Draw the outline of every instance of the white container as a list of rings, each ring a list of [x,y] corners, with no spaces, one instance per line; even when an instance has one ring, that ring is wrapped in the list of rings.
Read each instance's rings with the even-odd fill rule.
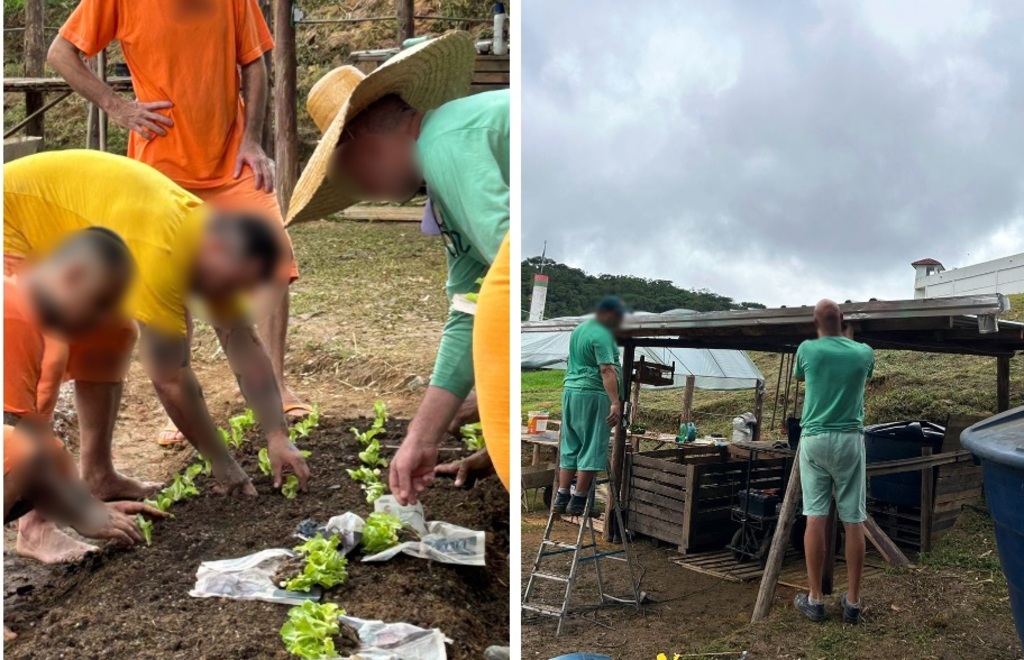
[[[507,37],[508,21],[508,16],[505,10],[503,3],[499,2],[494,5],[493,33],[492,52],[495,55],[505,55],[508,51],[508,41]]]
[[[529,433],[544,433],[547,429],[547,423],[549,419],[549,415],[547,411],[528,411],[528,421],[527,428]]]

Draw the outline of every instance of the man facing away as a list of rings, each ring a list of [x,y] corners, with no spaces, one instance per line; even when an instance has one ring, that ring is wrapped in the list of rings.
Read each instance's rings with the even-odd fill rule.
[[[278,388],[267,353],[248,317],[246,294],[271,280],[284,255],[282,230],[248,214],[211,208],[154,169],[130,159],[91,150],[45,152],[4,165],[4,274],[14,275],[73,231],[96,227],[113,231],[126,243],[138,270],[118,317],[102,327],[67,343],[66,377],[74,381],[81,445],[81,476],[97,499],[140,499],[151,494],[160,484],[144,483],[117,472],[112,460],[112,434],[136,337],[141,335],[140,358],[165,410],[197,450],[212,463],[214,476],[225,493],[257,495],[252,483],[222,442],[190,363],[189,332],[191,302],[199,302],[213,326],[242,391],[265,434],[276,487],[282,484],[282,470],[291,468],[304,491],[309,470],[300,452],[289,439]],[[23,518],[18,529],[23,536],[43,533],[45,523],[32,515]],[[45,561],[58,561],[49,552],[32,555]]]
[[[863,429],[865,383],[873,374],[874,356],[870,347],[844,336],[842,313],[837,303],[825,298],[816,305],[813,317],[819,338],[805,341],[798,347],[794,374],[799,381],[806,381],[806,391],[802,414],[799,454],[803,509],[807,522],[804,542],[810,593],[796,595],[795,604],[810,620],[821,621],[826,618],[822,589],[822,572],[826,554],[826,526],[834,492],[838,516],[845,526],[845,552],[849,586],[841,601],[845,622],[858,624],[860,616],[860,586],[865,554],[864,522],[866,518],[866,465]]]
[[[129,130],[128,156],[155,168],[183,188],[215,207],[253,212],[280,227],[284,222],[274,190],[274,164],[261,147],[268,87],[267,72],[263,56],[274,44],[256,0],[82,0],[51,45],[48,61],[77,92],[106,111],[113,121]],[[287,416],[299,417],[309,413],[309,406],[300,402],[285,384],[284,359],[288,314],[288,284],[299,278],[293,255],[288,254],[268,291],[272,314],[258,328],[270,355]],[[88,69],[81,58],[94,56],[115,40],[119,41],[131,73],[136,102],[123,98]],[[161,445],[182,440],[182,435],[170,425],[160,435]]]
[[[620,395],[621,368],[619,362],[619,350],[613,333],[620,328],[626,312],[623,302],[618,297],[607,297],[599,303],[594,317],[580,324],[571,334],[568,361],[563,386],[559,486],[551,508],[557,514],[582,515],[595,474],[606,469],[610,436],[609,430],[619,423],[622,413]],[[575,495],[569,493],[574,475],[576,479]]]
[[[4,525],[34,511],[72,527],[81,535],[96,539],[110,539],[127,546],[143,540],[132,514],[143,513],[155,518],[168,515],[142,503],[128,501],[105,503],[93,497],[84,483],[77,477],[74,460],[52,431],[52,414],[62,370],[52,368],[45,358],[47,337],[66,340],[103,326],[107,318],[115,313],[134,276],[134,263],[125,243],[115,234],[104,229],[92,228],[70,234],[45,258],[16,277],[4,277],[3,301],[4,313],[4,418],[3,443],[4,465]],[[72,544],[64,550],[75,556],[81,543],[64,536]],[[18,552],[32,555],[32,548],[25,549],[19,536]],[[16,636],[4,626],[5,642]]]

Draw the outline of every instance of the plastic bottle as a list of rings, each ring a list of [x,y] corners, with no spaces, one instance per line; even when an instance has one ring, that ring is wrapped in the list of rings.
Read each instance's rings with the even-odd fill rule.
[[[505,55],[508,51],[507,33],[508,17],[503,3],[498,2],[494,4],[493,38],[492,47],[492,53],[495,55]]]

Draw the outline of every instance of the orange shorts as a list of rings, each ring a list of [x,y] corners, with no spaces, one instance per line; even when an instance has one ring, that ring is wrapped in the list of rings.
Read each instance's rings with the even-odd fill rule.
[[[498,477],[508,490],[510,486],[510,340],[509,334],[510,314],[510,240],[507,234],[495,259],[490,267],[480,290],[473,328],[473,357],[476,389],[483,433],[487,449]]]
[[[46,451],[54,461],[58,474],[68,478],[74,474],[75,467],[74,460],[66,450],[63,443],[51,433],[46,433],[44,443],[42,447],[26,434],[16,431],[15,427],[4,424],[3,432],[4,476],[22,466],[28,460],[35,458],[40,450]]]
[[[123,381],[128,372],[132,352],[138,336],[138,330],[134,320],[121,318],[107,324],[68,344],[47,337],[41,378],[37,395],[40,402],[39,411],[43,413],[48,403],[50,412],[63,378],[98,383],[117,383]],[[25,262],[22,256],[4,254],[4,275],[11,276],[17,274]],[[62,372],[62,376],[56,380],[51,375]]]
[[[250,168],[245,167],[240,178],[216,187],[189,190],[195,195],[212,206],[230,210],[244,210],[251,211],[273,222],[276,229],[280,230],[283,235],[282,239],[286,244],[287,255],[282,264],[280,276],[283,281],[286,277],[289,283],[296,281],[299,275],[290,236],[284,228],[284,218],[279,205],[276,193],[269,193],[255,188],[254,174]]]

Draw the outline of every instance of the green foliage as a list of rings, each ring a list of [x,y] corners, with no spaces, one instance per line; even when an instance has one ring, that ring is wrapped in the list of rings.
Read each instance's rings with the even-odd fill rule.
[[[288,499],[295,499],[298,495],[299,478],[292,474],[286,475],[286,477],[282,485],[281,490],[282,495]]]
[[[258,456],[258,466],[261,472],[266,476],[270,476],[272,473],[272,467],[269,458],[268,449],[266,447],[259,449]]]
[[[135,521],[137,526],[140,531],[147,546],[151,545],[153,525],[152,521],[146,518],[141,514],[137,514]]]
[[[388,461],[379,456],[381,447],[379,440],[373,439],[363,451],[359,452],[358,457],[364,465],[370,468],[387,467]]]
[[[543,264],[544,273],[550,277],[546,301],[545,318],[590,314],[600,299],[608,295],[619,295],[632,309],[653,312],[662,312],[674,309],[688,309],[698,311],[716,311],[751,308],[765,308],[760,303],[738,303],[727,297],[704,290],[689,290],[677,287],[672,281],[649,279],[626,275],[591,275],[580,269],[570,267],[548,259],[542,263],[541,257],[532,257],[523,261],[521,265],[522,280],[521,285],[522,300],[529,301],[532,293],[533,277]],[[530,305],[524,302],[524,309]]]
[[[221,434],[226,444],[233,449],[240,449],[245,440],[245,433],[252,429],[255,424],[255,418],[252,409],[248,409],[242,414],[229,418],[229,423],[230,433],[226,432],[222,429]]]
[[[468,449],[475,452],[482,450],[485,446],[485,442],[482,430],[482,424],[478,422],[476,423],[463,425],[460,429],[460,434]]]
[[[371,468],[366,466],[362,466],[356,470],[348,469],[347,472],[352,479],[361,484],[361,488],[367,494],[367,502],[372,504],[377,499],[385,493],[386,489],[385,484],[380,480],[381,472],[380,468]]]
[[[375,418],[368,431],[360,432],[355,426],[350,429],[364,449],[357,454],[363,465],[356,470],[348,469],[348,475],[361,484],[361,488],[366,494],[367,502],[371,504],[386,492],[386,485],[380,480],[381,468],[387,468],[388,461],[380,456],[381,446],[377,436],[385,432],[385,425],[389,417],[385,403],[381,400],[377,400],[374,405]]]
[[[146,499],[146,503],[164,512],[168,511],[172,504],[199,495],[199,491],[194,482],[194,477],[203,470],[203,465],[195,464],[186,469],[184,473],[176,474],[171,484],[155,495],[153,499]]]
[[[473,303],[477,303],[479,298],[479,290],[485,278],[478,278],[475,282],[477,286],[478,291],[465,294],[465,298],[469,301]]]
[[[324,658],[333,658],[337,656],[333,639],[340,631],[339,616],[346,613],[333,603],[318,604],[312,601],[307,601],[301,605],[291,608],[288,613],[288,618],[282,627],[280,633],[286,649],[290,653],[298,657],[313,660]]]
[[[307,592],[315,585],[320,585],[327,590],[346,581],[348,577],[347,568],[347,560],[337,549],[340,539],[336,536],[331,536],[325,540],[320,533],[318,536],[293,549],[305,558],[305,563],[302,573],[282,585],[286,590]]]
[[[383,428],[373,426],[364,432],[360,432],[357,428],[351,426],[350,430],[355,436],[361,445],[365,447],[371,444],[377,436],[384,432]]]
[[[362,534],[361,543],[366,554],[376,554],[399,543],[398,531],[402,529],[404,525],[398,516],[384,512],[373,512],[367,519]]]
[[[293,443],[299,438],[307,438],[313,429],[317,428],[319,424],[320,412],[318,404],[314,404],[309,415],[293,424],[289,427],[289,438]]]
[[[375,421],[373,427],[383,429],[389,417],[386,405],[382,400],[376,400],[374,404]]]

